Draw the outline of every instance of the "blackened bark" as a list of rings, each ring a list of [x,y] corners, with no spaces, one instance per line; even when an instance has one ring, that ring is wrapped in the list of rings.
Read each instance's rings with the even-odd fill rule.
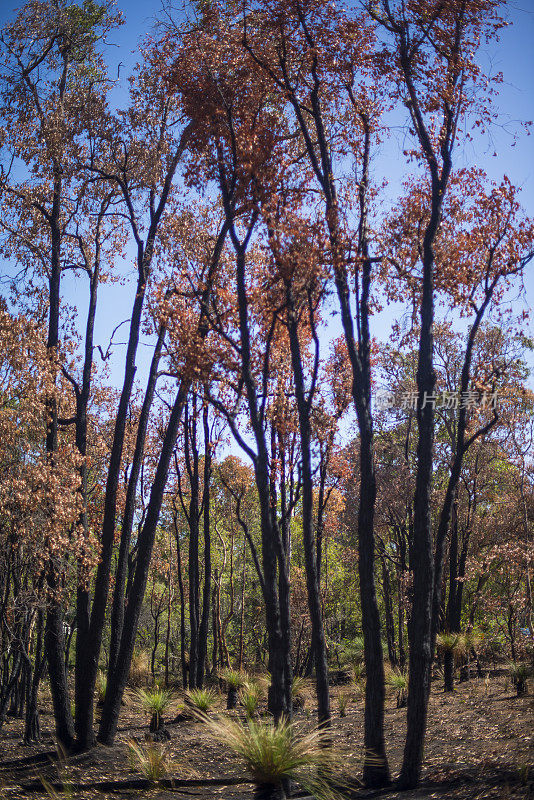
[[[107,690],[100,723],[98,739],[105,744],[112,744],[115,736],[123,693],[125,688],[133,653],[139,616],[145,592],[154,540],[170,464],[177,437],[182,410],[190,387],[188,381],[184,379],[181,383],[176,396],[167,426],[153,483],[145,521],[139,535],[136,566],[127,608],[125,614],[120,646],[115,669],[108,679]]]
[[[100,275],[101,249],[101,227],[112,196],[108,195],[101,203],[95,237],[95,255],[93,264],[89,264],[84,248],[82,252],[89,278],[89,296],[84,345],[84,357],[81,386],[71,378],[76,393],[76,446],[82,458],[82,463],[80,468],[82,507],[81,517],[79,522],[86,540],[89,535],[87,505],[88,501],[87,448],[88,422],[88,406],[90,397],[94,346],[94,331]],[[90,597],[83,550],[78,561],[78,578],[76,608],[75,690],[75,723],[76,745],[78,749],[86,749],[94,745],[92,702],[88,702],[85,696],[85,651],[90,619]]]
[[[43,612],[39,609],[37,613],[37,617],[35,639],[33,672],[27,686],[24,738],[24,742],[28,744],[40,741],[40,726],[38,706],[38,691],[45,664],[45,658],[43,650],[44,618]]]
[[[382,556],[382,583],[384,602],[385,617],[386,623],[386,633],[389,659],[392,666],[396,667],[398,663],[395,645],[395,629],[394,620],[390,577],[386,562],[385,556]]]
[[[45,629],[45,646],[47,654],[48,673],[53,703],[57,739],[65,749],[70,749],[74,740],[74,727],[72,717],[63,655],[64,649],[63,616],[58,604],[54,603],[48,610]]]
[[[203,410],[204,449],[203,514],[204,560],[204,579],[203,588],[202,611],[199,633],[199,640],[197,674],[196,686],[202,688],[204,681],[205,668],[207,656],[210,610],[211,586],[211,548],[210,525],[210,493],[211,471],[212,449],[210,439],[209,414],[207,404]]]
[[[52,701],[58,741],[67,750],[71,747],[74,737],[74,726],[71,712],[67,679],[64,664],[63,612],[58,596],[60,589],[60,580],[56,565],[50,560],[47,567],[48,609],[45,628],[45,647],[48,663]],[[61,169],[57,162],[54,166],[52,208],[50,216],[51,250],[51,258],[49,284],[49,314],[47,348],[50,360],[56,365],[59,340],[61,257],[61,236],[60,222],[62,187]],[[46,451],[49,462],[53,464],[58,447],[58,422],[57,403],[54,397],[49,397],[46,404],[48,413],[46,444]]]
[[[180,650],[182,674],[182,688],[185,690],[188,684],[188,671],[186,653],[185,598],[182,569],[181,547],[178,523],[178,513],[176,507],[173,508],[173,521],[175,537],[177,557],[177,576],[179,589],[180,603]]]
[[[120,542],[115,575],[115,585],[112,604],[110,631],[109,671],[114,671],[124,617],[125,589],[129,550],[134,519],[138,484],[144,453],[149,417],[155,393],[159,364],[166,332],[166,328],[163,324],[159,330],[158,338],[153,354],[144,398],[139,419],[135,447],[126,495]]]
[[[189,532],[189,556],[188,560],[189,594],[190,644],[189,651],[189,688],[196,688],[197,682],[198,647],[200,604],[199,547],[200,526],[199,497],[199,456],[197,444],[196,395],[194,395],[191,416],[189,412],[189,405],[185,406],[184,428],[185,460],[189,477],[190,497],[188,514]]]
[[[85,742],[90,746],[92,737],[93,700],[109,590],[111,565],[115,532],[118,489],[121,463],[128,410],[136,369],[135,362],[139,339],[142,313],[146,287],[145,282],[144,267],[140,265],[140,269],[131,320],[125,365],[125,373],[115,423],[105,491],[102,530],[102,547],[94,585],[94,596],[88,629],[83,648],[83,672],[80,676],[78,693],[80,738],[80,747]]]
[[[453,508],[450,532],[449,561],[449,592],[446,611],[446,622],[445,627],[448,632],[455,633],[459,632],[460,619],[457,615],[458,577],[457,572],[458,550],[458,531],[457,506],[455,502]],[[444,654],[444,692],[452,692],[454,688],[454,655],[452,651],[447,650]]]
[[[423,270],[423,287],[421,303],[421,324],[417,376],[418,398],[417,421],[418,427],[417,466],[414,506],[413,546],[410,556],[410,565],[413,571],[413,599],[409,630],[410,649],[409,654],[408,724],[403,763],[399,780],[401,787],[411,788],[417,785],[421,771],[431,673],[432,649],[432,603],[434,583],[434,569],[430,507],[433,466],[434,416],[433,402],[425,400],[433,396],[435,384],[433,357],[434,286],[433,273],[434,258],[433,243],[439,222],[441,198],[434,198],[432,226],[428,228],[424,241]],[[438,193],[439,189],[436,185],[433,192]]]
[[[331,721],[327,658],[319,589],[316,543],[313,526],[313,485],[311,443],[311,422],[310,418],[313,395],[315,374],[312,378],[312,384],[307,397],[306,393],[298,331],[298,317],[290,285],[286,284],[286,291],[288,310],[288,325],[293,374],[298,411],[302,466],[302,527],[305,558],[307,594],[312,630],[312,646],[315,658],[316,676],[316,688],[318,704],[318,718],[320,727],[329,727]],[[309,322],[313,326],[313,317]]]
[[[241,344],[241,358],[242,372],[247,398],[249,417],[257,448],[257,453],[254,459],[254,469],[260,509],[265,610],[269,647],[269,665],[271,676],[267,706],[277,721],[284,714],[289,715],[288,700],[290,689],[286,684],[291,668],[288,643],[289,589],[282,569],[279,574],[283,589],[284,617],[285,623],[283,628],[277,582],[278,578],[277,571],[278,560],[284,562],[282,544],[276,516],[271,504],[269,458],[262,415],[259,406],[255,382],[252,374],[250,338],[245,272],[245,259],[246,245],[239,244],[232,227],[230,231],[236,254],[236,276]]]
[[[467,420],[467,405],[461,404],[458,414],[458,420],[451,471],[443,504],[441,511],[436,539],[434,562],[434,588],[432,614],[432,650],[433,652],[439,621],[439,614],[442,596],[442,580],[446,540],[454,501],[456,494],[465,455],[472,443],[476,441],[479,437],[489,431],[497,421],[498,416],[495,410],[491,420],[466,440]],[[486,284],[485,295],[484,299],[477,311],[468,335],[460,382],[460,392],[462,397],[468,390],[471,378],[471,366],[474,347],[478,331],[498,281],[498,274],[492,281]]]
[[[109,592],[111,567],[116,525],[118,487],[128,410],[136,371],[136,359],[147,280],[152,262],[156,240],[161,220],[167,205],[177,167],[183,153],[188,144],[194,125],[191,121],[184,130],[166,171],[158,202],[155,202],[155,192],[152,188],[150,207],[150,222],[145,242],[141,240],[133,215],[130,220],[137,247],[137,283],[130,324],[123,382],[114,429],[105,490],[100,559],[95,578],[93,603],[84,646],[84,669],[79,688],[80,718],[80,736],[82,743],[84,738],[91,739],[94,694]],[[132,214],[133,205],[127,181],[108,174],[109,179],[115,181],[122,191],[125,203]]]

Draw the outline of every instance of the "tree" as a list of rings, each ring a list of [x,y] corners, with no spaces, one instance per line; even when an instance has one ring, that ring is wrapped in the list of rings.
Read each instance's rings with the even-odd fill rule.
[[[26,5],[13,23],[6,26],[2,36],[4,86],[2,98],[2,113],[4,128],[3,147],[28,175],[17,183],[4,174],[3,190],[10,212],[5,228],[11,235],[10,243],[21,257],[27,270],[36,270],[45,281],[48,324],[48,353],[57,373],[59,366],[61,277],[68,259],[65,231],[69,216],[80,202],[85,187],[78,168],[84,142],[93,119],[101,116],[106,83],[97,44],[107,32],[118,22],[107,6],[89,2],[82,7],[36,0]],[[64,746],[71,746],[74,734],[63,660],[63,626],[61,605],[54,598],[63,580],[50,557],[46,579],[51,597],[46,616],[45,642],[58,739]],[[58,448],[58,409],[55,397],[51,393],[48,405],[49,418],[46,445],[49,462],[54,465]]]

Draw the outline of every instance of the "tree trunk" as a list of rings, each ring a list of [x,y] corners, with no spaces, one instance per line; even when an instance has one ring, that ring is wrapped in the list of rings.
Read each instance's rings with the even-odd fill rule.
[[[316,676],[316,689],[318,704],[318,718],[320,727],[329,727],[331,722],[327,659],[319,587],[316,544],[313,527],[313,484],[311,446],[311,426],[310,417],[314,386],[310,390],[306,398],[301,352],[298,334],[298,319],[289,283],[286,287],[288,303],[288,323],[293,373],[298,410],[302,465],[302,528],[305,557],[307,594],[312,630],[312,646],[315,658]]]
[[[421,319],[417,375],[418,401],[417,415],[418,433],[416,482],[414,505],[413,545],[410,557],[410,565],[413,571],[413,594],[412,611],[409,626],[409,674],[407,730],[403,761],[399,782],[402,788],[414,788],[418,783],[421,772],[431,674],[432,650],[432,620],[434,584],[434,566],[430,507],[433,469],[434,417],[433,402],[424,400],[433,397],[435,385],[433,358],[434,285],[433,273],[434,263],[433,242],[439,225],[441,202],[441,186],[434,185],[432,214],[424,238],[423,269],[423,284],[420,315]]]
[[[393,614],[393,607],[391,593],[391,586],[389,573],[384,555],[382,558],[382,583],[386,625],[386,633],[389,659],[392,666],[396,667],[398,663],[395,646],[395,628]]]
[[[271,784],[259,783],[255,785],[254,792],[254,800],[286,800],[287,796],[283,788],[282,784]]]
[[[188,670],[186,656],[186,649],[185,604],[185,596],[182,571],[181,546],[177,518],[177,510],[174,506],[173,515],[173,519],[177,557],[177,573],[180,601],[180,646],[182,677],[182,687],[185,691],[188,685]]]
[[[116,668],[108,677],[106,696],[102,712],[98,738],[102,743],[112,745],[115,736],[122,698],[126,684],[132,658],[140,613],[145,592],[152,550],[170,463],[177,437],[182,410],[189,390],[189,381],[182,380],[175,399],[167,427],[153,483],[145,521],[139,535],[136,566],[124,622]]]
[[[102,547],[94,585],[94,596],[89,623],[84,639],[80,641],[77,684],[77,728],[78,748],[83,749],[92,746],[94,739],[93,725],[94,709],[94,693],[109,590],[111,565],[115,533],[118,487],[128,410],[136,369],[135,362],[139,339],[142,312],[146,286],[144,272],[141,265],[136,294],[133,306],[126,357],[124,379],[115,423],[105,491],[102,530]]]
[[[25,718],[24,741],[27,744],[38,742],[40,741],[40,726],[38,706],[38,691],[45,664],[45,657],[43,651],[44,617],[42,610],[38,609],[35,637],[34,658],[33,674],[27,685],[26,711]]]
[[[190,497],[188,519],[190,533],[189,540],[189,557],[188,561],[189,595],[190,643],[189,652],[189,688],[196,688],[197,684],[198,651],[199,639],[200,593],[199,558],[199,539],[200,535],[199,522],[199,457],[196,438],[197,426],[196,416],[197,412],[196,394],[193,394],[193,402],[191,416],[189,412],[189,407],[186,403],[184,419],[185,457],[190,486]]]
[[[207,657],[210,611],[211,585],[211,548],[210,525],[210,491],[212,451],[210,437],[208,406],[204,405],[203,412],[204,446],[203,530],[204,540],[204,576],[202,606],[202,614],[200,623],[199,634],[197,677],[196,683],[198,688],[202,688],[204,682],[205,668]]]
[[[70,706],[67,676],[64,667],[63,611],[57,596],[61,587],[56,565],[50,560],[47,568],[48,608],[45,630],[45,646],[49,668],[50,686],[58,741],[67,751],[71,747],[74,737],[74,727]],[[53,179],[53,200],[50,218],[51,232],[51,258],[49,284],[49,315],[47,345],[49,358],[55,365],[59,343],[61,256],[60,207],[62,192],[62,181],[60,166],[55,164]],[[48,420],[47,425],[46,446],[47,458],[52,465],[58,449],[58,417],[56,400],[52,397],[47,399]]]
[[[159,363],[165,337],[166,326],[160,326],[157,342],[152,357],[147,385],[139,418],[135,447],[130,474],[128,481],[117,563],[115,573],[115,583],[112,604],[110,627],[110,642],[109,669],[113,670],[115,666],[124,617],[125,599],[125,589],[129,550],[134,519],[138,484],[144,453],[148,424],[156,387]]]

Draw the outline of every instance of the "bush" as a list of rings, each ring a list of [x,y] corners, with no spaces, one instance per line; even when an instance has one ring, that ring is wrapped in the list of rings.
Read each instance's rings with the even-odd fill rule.
[[[350,641],[343,644],[342,647],[342,662],[344,665],[348,665],[354,668],[361,665],[364,660],[364,640],[362,636],[358,636]]]
[[[303,676],[297,676],[293,678],[292,685],[292,700],[293,706],[297,709],[303,709],[306,702],[308,691],[308,682]]]
[[[407,705],[407,701],[408,679],[407,674],[399,670],[392,670],[386,677],[386,684],[396,691],[396,700],[397,708],[402,708]]]
[[[142,689],[138,690],[137,697],[142,707],[145,712],[151,714],[150,726],[149,727],[151,732],[156,732],[160,730],[164,727],[164,713],[172,709],[176,711],[176,702],[173,694],[170,690],[155,688],[146,690]]]
[[[253,721],[243,724],[233,719],[215,720],[206,717],[205,721],[212,733],[243,759],[246,769],[258,787],[256,797],[268,798],[283,797],[281,786],[286,779],[294,779],[316,798],[333,798],[339,795],[332,787],[340,771],[341,760],[335,756],[331,748],[324,748],[320,733],[316,731],[303,736],[297,734],[294,727],[284,719],[276,725],[272,720],[264,721]]]
[[[129,682],[131,686],[136,687],[145,685],[148,683],[149,669],[149,660],[147,652],[143,650],[135,652],[132,658],[129,675]]]
[[[97,676],[96,684],[97,702],[98,705],[103,705],[105,698],[107,686],[107,677],[103,671],[99,669]]]
[[[186,697],[188,703],[194,708],[202,712],[208,712],[213,705],[216,695],[212,689],[205,688],[203,689],[192,689],[187,692]]]
[[[261,687],[256,683],[248,683],[242,688],[241,701],[246,713],[247,718],[251,719],[256,715],[258,706],[262,695]]]
[[[221,671],[220,678],[223,680],[227,687],[227,709],[231,709],[236,708],[238,696],[238,690],[244,686],[246,682],[246,676],[243,672],[227,668]]]
[[[520,663],[512,662],[509,667],[510,675],[518,697],[525,695],[527,691],[527,680],[530,676],[531,672],[529,665],[525,663]]]
[[[465,655],[468,649],[467,646],[466,637],[460,633],[454,632],[443,632],[438,634],[436,640],[438,652],[443,655],[447,653],[451,654],[456,662]]]
[[[337,699],[338,708],[340,717],[345,717],[347,712],[347,708],[350,700],[350,695],[345,692],[340,692]]]
[[[173,765],[168,752],[164,747],[152,743],[145,745],[140,745],[132,739],[128,744],[130,766],[133,771],[140,771],[143,776],[155,784],[160,780],[169,775]]]

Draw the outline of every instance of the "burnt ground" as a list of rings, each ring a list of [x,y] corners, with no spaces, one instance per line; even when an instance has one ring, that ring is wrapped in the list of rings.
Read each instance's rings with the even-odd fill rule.
[[[54,743],[52,736],[53,720],[44,697],[42,717],[43,741],[41,745],[26,747],[21,744],[22,720],[10,719],[0,732],[0,797],[8,799],[31,797],[40,800],[48,796],[42,789],[42,776],[57,788],[68,788],[71,796],[82,800],[113,798],[124,800],[141,796],[158,800],[185,798],[239,800],[252,797],[252,790],[238,760],[206,731],[202,723],[190,719],[168,724],[170,739],[166,746],[173,761],[171,773],[176,780],[173,787],[149,788],[141,779],[141,772],[131,769],[126,742],[134,738],[143,743],[149,722],[130,697],[124,707],[116,743],[112,748],[98,747],[88,753],[71,756],[63,766],[52,758]],[[517,698],[506,678],[473,679],[457,686],[453,695],[444,694],[438,681],[434,681],[430,705],[422,786],[416,791],[400,793],[394,790],[378,793],[354,790],[353,797],[365,798],[381,796],[391,799],[434,798],[514,800],[534,800],[534,695],[531,682],[527,696]],[[362,758],[363,702],[359,691],[349,687],[333,687],[333,741],[342,755],[349,774],[358,777]],[[393,775],[400,768],[405,733],[405,709],[396,709],[395,695],[390,695],[386,701],[385,728],[389,759]],[[314,720],[313,694],[310,690],[304,709],[295,713],[296,723],[304,729],[312,728]],[[339,715],[337,697],[340,693],[351,695],[345,717]],[[214,711],[223,711],[225,698],[221,696]]]

